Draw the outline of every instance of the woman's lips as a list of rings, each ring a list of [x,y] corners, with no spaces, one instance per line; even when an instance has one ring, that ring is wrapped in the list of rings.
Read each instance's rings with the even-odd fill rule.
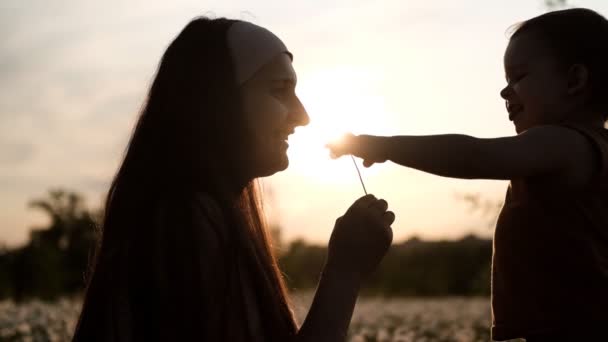
[[[280,142],[281,145],[285,147],[285,148],[289,146],[288,142],[289,136],[294,132],[287,131],[289,132],[281,132],[277,133],[276,137]]]
[[[286,148],[289,146],[288,141],[288,136],[279,136],[278,138],[277,136],[278,143],[281,147]]]

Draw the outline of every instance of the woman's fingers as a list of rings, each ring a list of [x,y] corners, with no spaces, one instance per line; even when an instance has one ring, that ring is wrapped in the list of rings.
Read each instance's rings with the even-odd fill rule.
[[[378,199],[372,194],[368,194],[358,199],[351,207],[349,211],[353,210],[361,213],[366,212],[374,218],[378,224],[388,227],[394,222],[395,218],[395,213],[388,211],[388,202],[383,199]]]
[[[396,218],[394,213],[390,211],[388,211],[384,213],[382,217],[383,221],[387,227],[389,227],[394,223],[395,219]]]
[[[395,221],[395,215],[392,211],[388,211],[388,204],[386,200],[382,199],[377,199],[369,202],[369,208],[376,210],[380,215],[383,224],[388,227]]]
[[[369,207],[378,200],[377,199],[373,194],[368,194],[361,197],[357,200],[356,201],[353,206],[361,207],[365,208]]]
[[[376,208],[382,212],[385,212],[388,208],[388,202],[383,199],[378,199],[378,200],[370,204],[370,207]]]

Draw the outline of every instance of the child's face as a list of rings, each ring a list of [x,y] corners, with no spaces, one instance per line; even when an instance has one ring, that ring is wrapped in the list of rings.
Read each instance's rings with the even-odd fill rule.
[[[565,100],[567,96],[567,83],[566,72],[561,71],[557,61],[551,54],[549,49],[545,48],[545,43],[536,34],[524,33],[516,37],[512,38],[505,52],[504,59],[504,65],[506,77],[508,84],[500,93],[501,97],[505,99],[509,117],[514,123],[517,134],[535,126],[556,123],[564,119],[569,109]]]

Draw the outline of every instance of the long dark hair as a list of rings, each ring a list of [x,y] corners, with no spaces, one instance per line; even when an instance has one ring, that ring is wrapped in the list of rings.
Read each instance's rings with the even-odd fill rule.
[[[515,26],[511,39],[515,38],[523,34],[532,33],[539,35],[561,64],[567,68],[575,64],[583,64],[588,68],[591,91],[590,104],[594,109],[602,111],[604,119],[608,119],[608,20],[598,13],[592,10],[583,8],[574,8],[550,12],[535,17]]]
[[[102,231],[87,285],[86,293],[74,340],[91,341],[102,339],[121,340],[119,324],[126,324],[133,340],[185,340],[199,337],[200,329],[205,323],[204,310],[196,306],[201,295],[200,248],[196,243],[196,225],[190,212],[197,194],[203,193],[214,199],[227,225],[222,246],[227,279],[234,283],[239,281],[232,273],[238,255],[248,262],[249,276],[254,285],[267,340],[284,340],[295,333],[296,327],[289,305],[284,284],[272,251],[260,207],[259,192],[250,169],[250,133],[243,115],[229,49],[226,42],[226,32],[234,20],[197,18],[189,23],[169,46],[164,54],[128,146],[124,159],[112,183],[107,196]],[[223,339],[233,331],[247,328],[236,312],[245,310],[237,295],[227,290],[226,298],[218,300],[232,305],[224,308]],[[126,308],[130,323],[114,322],[117,312]],[[214,263],[218,260],[203,260],[202,263]]]

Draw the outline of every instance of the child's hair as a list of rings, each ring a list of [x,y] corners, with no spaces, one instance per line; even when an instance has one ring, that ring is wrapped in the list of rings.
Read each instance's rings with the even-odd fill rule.
[[[602,111],[605,120],[608,119],[608,20],[597,12],[582,8],[575,8],[545,13],[526,21],[516,26],[512,35],[511,39],[526,33],[533,33],[539,35],[556,56],[561,64],[567,68],[575,64],[581,64],[586,66],[589,72],[589,78],[591,93],[590,104],[594,109]]]

